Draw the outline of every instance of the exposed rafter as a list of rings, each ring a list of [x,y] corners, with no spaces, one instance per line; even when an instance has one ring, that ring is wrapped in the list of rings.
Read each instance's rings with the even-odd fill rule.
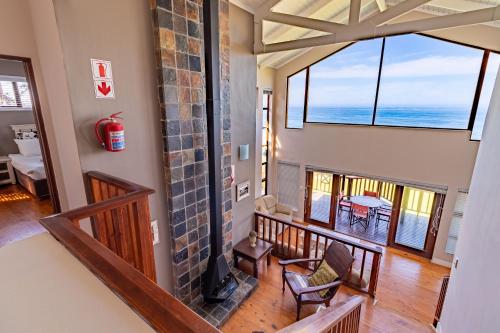
[[[487,8],[431,18],[393,24],[386,23],[409,12],[431,0],[406,0],[386,9],[385,0],[374,0],[380,11],[364,20],[360,20],[361,0],[351,0],[349,11],[349,19],[347,25],[333,22],[281,13],[271,12],[271,8],[277,4],[280,0],[269,0],[257,9],[255,19],[256,27],[254,49],[255,53],[260,54],[299,49],[380,37],[408,33],[429,31],[489,22],[500,20],[500,6]],[[263,44],[262,25],[263,20],[329,33],[329,35],[317,36],[282,42]],[[268,8],[267,13],[263,10]]]
[[[373,24],[381,21],[376,16],[389,12],[390,9],[383,13],[376,15],[360,24],[339,31],[328,35],[301,39],[297,40],[264,45],[264,49],[257,53],[265,53],[283,51],[338,43],[368,39],[393,35],[426,31],[436,30],[500,20],[500,6],[496,7],[438,17],[437,17],[393,24],[388,24],[380,26]],[[364,22],[370,22],[367,27]]]

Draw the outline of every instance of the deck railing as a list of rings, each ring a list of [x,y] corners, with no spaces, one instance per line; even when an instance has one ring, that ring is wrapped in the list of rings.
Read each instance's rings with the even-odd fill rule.
[[[355,261],[344,280],[346,285],[375,297],[382,253],[381,247],[368,244],[363,244],[357,241],[319,227],[292,222],[277,218],[270,215],[259,212],[255,212],[255,230],[259,238],[274,244],[273,255],[282,258],[292,259],[301,258],[321,258],[327,248],[333,240],[340,242],[348,247],[355,258]],[[311,263],[305,268],[314,269],[318,263]]]
[[[442,285],[436,309],[433,325],[435,327],[437,327],[438,322],[439,323],[443,307],[446,295],[449,282],[450,278],[450,276],[445,276],[442,281]]]
[[[359,296],[354,296],[345,302],[339,304],[335,304],[326,309],[297,322],[277,332],[278,333],[293,333],[297,332],[306,333],[355,333],[359,332],[361,308],[363,302],[363,298]]]
[[[124,301],[156,331],[181,333],[188,332],[206,332],[215,333],[219,331],[178,300],[155,283],[155,270],[149,210],[148,195],[155,191],[111,176],[96,172],[87,173],[93,204],[41,219],[40,223],[85,266]],[[92,226],[93,237],[80,228],[80,224],[89,220]]]

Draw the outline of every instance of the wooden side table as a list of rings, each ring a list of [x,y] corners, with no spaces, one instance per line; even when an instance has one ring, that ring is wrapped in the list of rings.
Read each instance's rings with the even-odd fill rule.
[[[6,156],[0,156],[0,174],[8,174],[8,178],[1,177],[0,180],[0,184],[16,184],[16,180],[14,171],[11,162],[10,158]]]
[[[257,238],[256,247],[251,248],[248,238],[246,238],[233,247],[233,251],[235,267],[238,268],[238,258],[240,257],[249,261],[253,263],[253,276],[258,279],[258,265],[259,261],[265,257],[267,258],[267,265],[271,265],[271,252],[274,246],[270,243]]]

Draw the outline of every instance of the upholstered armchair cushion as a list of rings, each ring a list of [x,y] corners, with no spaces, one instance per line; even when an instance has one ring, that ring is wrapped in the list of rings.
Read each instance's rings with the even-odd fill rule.
[[[335,281],[339,276],[332,267],[330,267],[326,261],[322,261],[322,262],[315,272],[308,278],[309,286],[320,286],[328,284]],[[324,298],[329,295],[329,291],[330,290],[327,289],[319,291],[320,296]]]
[[[275,197],[271,195],[266,195],[256,199],[256,207],[257,211],[267,214],[275,216],[277,218],[284,219],[290,221],[292,221],[293,210],[289,207],[283,204],[278,203]]]
[[[283,204],[278,203],[276,206],[276,212],[279,213],[287,215],[291,215],[293,214],[293,210],[288,206]]]

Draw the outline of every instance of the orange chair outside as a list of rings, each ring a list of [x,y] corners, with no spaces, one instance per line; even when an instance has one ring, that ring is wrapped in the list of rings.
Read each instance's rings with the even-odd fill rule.
[[[369,191],[365,190],[364,192],[364,196],[368,196],[378,198],[379,196],[377,192]]]

